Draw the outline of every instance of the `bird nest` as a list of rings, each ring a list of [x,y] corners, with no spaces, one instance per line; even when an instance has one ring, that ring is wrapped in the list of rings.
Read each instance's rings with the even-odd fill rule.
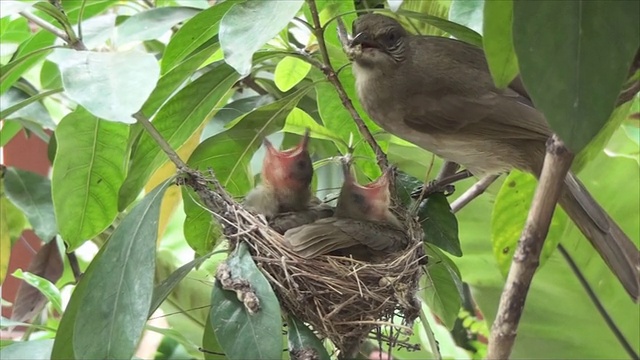
[[[379,263],[365,262],[345,257],[324,255],[309,259],[302,258],[290,249],[283,241],[283,236],[270,228],[263,218],[250,213],[228,196],[222,187],[214,183],[215,193],[209,192],[209,202],[204,193],[196,189],[206,206],[223,219],[223,231],[229,240],[232,250],[241,241],[246,243],[255,263],[270,283],[283,309],[311,326],[320,338],[327,338],[347,357],[357,349],[361,341],[373,332],[379,342],[385,342],[393,346],[401,333],[409,335],[420,310],[420,304],[416,297],[423,264],[427,263],[422,243],[422,229],[415,220],[402,211],[394,211],[399,220],[405,224],[411,241],[405,250],[390,255]],[[379,330],[384,326],[391,326],[392,330],[385,333]]]

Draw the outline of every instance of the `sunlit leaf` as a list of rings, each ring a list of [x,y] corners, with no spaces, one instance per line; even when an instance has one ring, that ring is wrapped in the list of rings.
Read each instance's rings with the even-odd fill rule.
[[[512,29],[513,11],[513,4],[512,0],[504,0],[499,2],[493,1],[486,1],[484,5],[484,19],[483,46],[491,74],[496,85],[501,88],[508,86],[518,73],[518,60],[513,45]]]
[[[224,15],[235,2],[233,1],[226,1],[221,3],[217,3],[213,6],[199,13],[185,23],[176,33],[168,44],[163,56],[161,67],[163,75],[176,66],[184,59],[202,45],[206,43],[218,34],[219,26],[220,21]]]
[[[481,34],[483,30],[483,6],[486,10],[486,4],[493,1],[477,0],[453,0],[451,3],[449,13],[449,20],[461,25],[463,25]]]
[[[213,250],[217,241],[222,237],[222,233],[218,223],[210,211],[207,210],[199,201],[194,191],[183,186],[182,191],[183,205],[186,216],[184,224],[184,235],[186,240],[189,245],[196,253],[196,255],[201,256]]]
[[[55,39],[54,35],[45,31],[41,31],[34,34],[29,40],[23,41],[14,56],[14,59],[5,65],[0,66],[0,94],[2,94],[8,89],[28,70],[37,63],[47,56],[52,49],[52,45]]]
[[[274,80],[276,85],[281,91],[285,92],[291,89],[306,77],[311,68],[311,64],[310,63],[294,57],[288,56],[278,62],[274,72]]]
[[[400,9],[396,14],[423,21],[434,26],[453,36],[458,39],[480,47],[482,46],[482,36],[475,31],[466,27],[439,17]]]
[[[249,1],[236,4],[226,12],[220,23],[220,41],[224,54],[225,61],[243,76],[250,72],[253,54],[262,47],[265,43],[273,38],[284,28],[300,9],[304,2],[300,0],[291,0],[287,1],[268,2],[260,1]]]
[[[118,214],[117,200],[118,190],[124,181],[127,150],[128,127],[123,124],[105,121],[97,118],[79,106],[75,111],[62,119],[56,131],[57,151],[53,166],[52,189],[55,212],[61,235],[72,251],[107,228]]]
[[[118,53],[78,51],[67,49],[56,49],[49,58],[59,66],[61,73],[66,95],[96,116],[105,120],[121,122],[129,124],[134,123],[135,119],[131,115],[140,109],[156,85],[159,77],[159,67],[155,57],[151,54],[132,51]]]

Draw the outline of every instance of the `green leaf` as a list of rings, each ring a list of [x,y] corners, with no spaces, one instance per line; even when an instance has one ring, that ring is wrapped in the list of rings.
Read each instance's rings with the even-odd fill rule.
[[[129,124],[135,123],[135,119],[131,115],[139,110],[153,90],[159,77],[159,67],[155,58],[152,54],[131,51],[118,53],[79,51],[67,49],[56,49],[49,59],[59,65],[66,94],[74,101],[81,105],[94,115],[105,120],[121,122]]]
[[[217,112],[205,126],[202,133],[201,138],[203,140],[227,130],[226,125],[243,116],[254,109],[273,102],[274,98],[270,95],[268,95],[254,96],[238,99],[227,104]]]
[[[53,90],[45,91],[29,98],[9,107],[4,107],[0,112],[0,118],[5,119],[14,113],[26,107],[31,104],[49,96],[58,93],[62,92],[63,89],[55,89]]]
[[[153,122],[154,126],[167,141],[172,148],[177,149],[185,143],[206,119],[239,77],[227,64],[219,64],[181,90],[174,96],[160,109]],[[164,163],[168,160],[166,155],[148,133],[144,132],[133,150],[129,173],[120,191],[119,198],[119,209],[124,209],[134,200],[152,174]]]
[[[152,298],[155,266],[155,254],[160,206],[165,191],[172,182],[166,180],[138,203],[115,230],[102,250],[93,260],[81,282],[87,282],[87,287],[77,313],[73,334],[73,347],[76,358],[84,359],[103,358],[132,358],[146,322]]]
[[[291,357],[295,359],[304,358],[307,356],[314,359],[323,360],[329,360],[330,356],[320,340],[304,323],[289,313],[287,316],[288,346]]]
[[[109,227],[118,214],[117,200],[118,190],[124,181],[129,129],[126,125],[102,120],[94,116],[79,106],[75,111],[64,117],[56,130],[57,150],[53,166],[52,189],[55,212],[60,234],[68,245],[68,251],[75,250],[87,240],[93,238]]]
[[[26,359],[33,360],[48,360],[50,357],[51,351],[53,344],[53,340],[49,339],[43,340],[33,340],[16,342],[0,349],[0,358],[4,360],[22,360]]]
[[[224,54],[225,61],[235,69],[242,77],[250,72],[253,54],[257,51],[267,42],[272,39],[286,26],[302,7],[303,0],[290,0],[288,1],[269,2],[261,1],[248,1],[236,4],[226,12],[220,23],[220,41]]]
[[[475,31],[466,27],[439,17],[400,9],[396,14],[419,20],[425,22],[438,28],[460,40],[479,47],[482,47],[482,36]]]
[[[183,186],[182,191],[183,206],[186,216],[183,228],[185,238],[190,247],[195,251],[197,256],[201,256],[213,250],[218,240],[223,236],[219,225],[213,216],[213,214],[200,203],[197,196],[193,190]]]
[[[483,8],[486,8],[486,4],[493,1],[477,0],[452,0],[449,11],[449,20],[461,25],[465,26],[477,32],[482,33],[483,29],[483,22],[485,25],[487,21],[483,21],[485,17],[483,17]]]
[[[424,286],[423,299],[429,307],[447,327],[448,329],[452,329],[457,317],[461,306],[462,290],[462,283],[457,268],[445,254],[433,246],[427,244],[425,248],[430,261],[426,267],[426,275],[422,278],[426,283]]]
[[[507,275],[510,267],[512,258],[518,243],[527,218],[537,183],[535,177],[529,174],[514,170],[505,180],[495,200],[491,221],[491,234],[494,256],[503,275]],[[566,225],[568,218],[560,206],[556,208],[540,257],[540,266],[544,265],[547,260],[555,250],[561,239],[561,231]]]
[[[513,0],[505,0],[500,2],[492,1],[486,1],[484,7],[484,17],[483,46],[491,74],[497,87],[502,88],[506,88],[518,74],[518,60],[514,49],[512,32],[513,14]]]
[[[280,60],[276,66],[274,74],[274,81],[279,90],[284,92],[288,91],[303,80],[309,72],[311,68],[311,64],[303,60],[290,56],[288,56],[281,60]]]
[[[59,9],[51,3],[47,1],[41,1],[32,6],[36,9],[41,11],[55,19],[62,27],[65,33],[70,37],[75,36],[74,31],[69,20],[64,12]],[[71,39],[72,42],[77,39]]]
[[[51,194],[51,184],[50,180],[37,174],[11,167],[7,167],[4,177],[4,188],[7,198],[26,215],[37,236],[45,242],[48,242],[56,236],[57,231]]]
[[[58,313],[62,313],[62,304],[60,291],[58,289],[52,282],[44,278],[34,274],[28,272],[24,272],[20,269],[18,269],[11,275],[18,279],[22,280],[26,283],[39,290],[53,306]]]
[[[200,67],[205,61],[219,49],[219,43],[215,40],[202,45],[202,47],[196,50],[189,56],[179,63],[160,78],[154,90],[146,101],[142,108],[142,112],[148,117],[151,117],[180,87],[186,81],[193,75],[194,71]]]
[[[285,127],[283,129],[284,132],[290,132],[302,135],[307,128],[311,132],[310,136],[317,139],[321,139],[333,141],[334,143],[342,145],[346,148],[347,144],[341,138],[328,128],[321,125],[317,122],[306,112],[300,108],[296,107],[287,115]]]
[[[46,107],[41,103],[32,101],[41,95],[36,93],[32,93],[27,89],[15,86],[8,89],[4,94],[0,95],[0,106],[4,109],[0,112],[7,112],[6,116],[2,116],[3,119],[10,120],[15,120],[31,131],[35,132],[40,137],[47,136],[42,129],[48,129],[52,130],[56,128],[56,124],[52,119]]]
[[[149,318],[160,306],[171,293],[178,284],[190,273],[193,268],[197,268],[199,266],[211,256],[211,252],[207,254],[197,258],[175,270],[175,271],[154,288],[153,292],[153,296],[150,309],[148,314]]]
[[[543,111],[551,127],[574,153],[580,151],[601,129],[613,110],[619,92],[625,80],[632,60],[640,44],[640,22],[637,17],[640,12],[640,2],[635,1],[619,2],[580,0],[579,1],[541,2],[518,1],[514,3],[513,37],[523,80],[537,108]]]
[[[204,351],[204,356],[205,360],[224,360],[228,359],[224,356],[224,352],[217,339],[214,331],[212,326],[210,314],[208,314],[203,334],[202,347]]]
[[[419,211],[419,217],[424,233],[424,241],[435,245],[453,255],[458,257],[462,256],[462,252],[458,235],[458,222],[450,207],[445,195],[441,193],[435,193],[427,198],[421,205]]]
[[[116,42],[119,47],[129,42],[151,40],[159,38],[177,24],[191,18],[200,12],[198,8],[184,7],[161,7],[159,8],[154,8],[137,13],[126,20],[117,27],[117,35]]]
[[[229,359],[280,359],[282,355],[282,338],[281,331],[282,325],[280,307],[277,299],[270,285],[255,264],[244,243],[240,243],[235,251],[226,262],[226,266],[234,282],[241,281],[247,282],[250,286],[250,290],[257,299],[259,306],[254,313],[250,313],[238,296],[235,291],[223,289],[221,282],[216,280],[212,295],[211,323],[217,338]],[[217,271],[221,271],[222,264]]]
[[[16,53],[14,54],[14,58],[7,64],[0,67],[0,94],[3,94],[8,89],[28,70],[37,63],[47,56],[50,51],[55,47],[51,46],[55,39],[54,35],[45,31],[39,31],[28,40],[22,42]]]
[[[213,6],[199,13],[185,23],[171,39],[167,46],[162,59],[161,69],[163,74],[168,72],[179,64],[186,57],[218,34],[219,26],[220,21],[224,15],[235,2],[230,0],[221,3],[217,3]]]
[[[0,131],[0,147],[4,147],[22,128],[21,123],[14,121],[5,121]]]
[[[250,172],[249,166],[252,156],[261,145],[264,138],[268,135],[281,129],[288,114],[311,88],[304,88],[292,94],[270,104],[257,108],[236,121],[230,123],[231,129],[207,139],[195,149],[188,162],[189,166],[202,170],[212,167],[222,185],[232,194],[237,196],[246,194],[253,186],[253,176]]]

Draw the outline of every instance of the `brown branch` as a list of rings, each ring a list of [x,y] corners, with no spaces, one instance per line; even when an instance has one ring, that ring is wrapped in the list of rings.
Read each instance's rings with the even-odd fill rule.
[[[534,274],[539,264],[540,253],[549,230],[550,223],[568,171],[571,165],[574,155],[568,150],[557,136],[553,135],[547,142],[547,150],[539,183],[535,192],[527,220],[514,255],[505,286],[502,293],[496,318],[492,327],[488,347],[487,359],[508,359],[516,337],[518,324],[524,308],[526,297]]]
[[[384,170],[388,167],[388,163],[386,155],[382,150],[350,100],[336,73],[331,64],[324,36],[324,29],[321,23],[315,0],[307,0],[308,5],[311,13],[313,26],[313,32],[317,39],[323,63],[320,67],[330,83],[334,86],[345,108],[349,112],[357,126],[359,131],[376,155],[377,162],[380,168]]]
[[[78,260],[74,251],[67,253],[67,257],[69,261],[69,264],[73,273],[76,284],[78,284],[83,274],[80,268]]]

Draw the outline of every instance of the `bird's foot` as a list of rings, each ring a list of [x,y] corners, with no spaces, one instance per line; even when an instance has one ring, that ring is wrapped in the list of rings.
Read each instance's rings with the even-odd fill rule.
[[[452,195],[455,191],[455,186],[452,184],[443,184],[436,180],[431,180],[428,184],[417,187],[411,194],[411,197],[415,199],[419,197],[423,194],[423,198],[427,198],[432,195],[436,193],[442,193],[446,196]]]

